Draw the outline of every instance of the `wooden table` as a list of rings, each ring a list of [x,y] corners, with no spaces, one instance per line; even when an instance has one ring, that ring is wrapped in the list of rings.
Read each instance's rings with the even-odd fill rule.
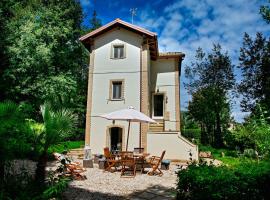
[[[145,173],[144,169],[145,159],[147,157],[151,154],[148,153],[134,153],[134,157],[136,161],[140,161],[135,165],[139,164],[137,165],[141,165],[141,173]]]

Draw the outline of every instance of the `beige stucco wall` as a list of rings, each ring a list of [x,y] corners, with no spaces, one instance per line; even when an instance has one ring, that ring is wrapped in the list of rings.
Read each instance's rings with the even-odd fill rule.
[[[158,89],[160,93],[165,93],[165,113],[169,111],[169,119],[166,119],[164,125],[165,123],[165,131],[175,131],[176,129],[176,125],[175,104],[175,66],[176,62],[175,59],[171,58],[172,59],[159,59],[156,61],[152,61],[151,64],[152,64],[151,69],[151,92],[157,92]]]
[[[142,42],[142,38],[138,35],[123,29],[115,29],[110,31],[97,38],[94,42],[95,50],[95,58],[93,80],[92,111],[91,109],[91,129],[90,131],[91,135],[90,146],[93,153],[102,153],[103,149],[106,145],[106,127],[112,125],[112,121],[96,117],[99,115],[117,110],[126,108],[132,105],[135,109],[140,110],[140,51]],[[109,98],[110,79],[124,79],[124,101],[110,101]],[[135,147],[139,147],[139,123],[132,123],[131,125],[129,143],[129,149],[131,150]],[[111,59],[111,44],[125,43],[126,52],[126,58],[122,59]],[[128,122],[124,121],[115,121],[115,125],[123,126],[125,129],[124,133],[127,134]]]
[[[191,150],[193,160],[198,160],[198,146],[191,143],[186,139],[181,136],[179,132],[163,132],[161,133],[148,133],[147,139],[148,152],[152,155],[160,155],[163,150],[166,150],[165,157],[165,159],[180,160],[189,160],[190,156],[189,157],[189,153]]]

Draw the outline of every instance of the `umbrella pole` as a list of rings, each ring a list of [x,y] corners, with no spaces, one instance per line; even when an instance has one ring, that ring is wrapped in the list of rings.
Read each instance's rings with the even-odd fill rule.
[[[130,125],[130,121],[129,119],[128,130],[127,138],[126,147],[126,152],[128,149],[128,143],[129,139]]]

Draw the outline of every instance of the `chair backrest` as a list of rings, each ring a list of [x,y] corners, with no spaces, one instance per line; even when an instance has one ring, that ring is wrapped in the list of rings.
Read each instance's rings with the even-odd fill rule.
[[[134,148],[134,153],[143,153],[144,152],[144,148]]]
[[[166,151],[164,150],[161,155],[160,160],[161,163],[163,159]]]
[[[132,151],[121,151],[120,154],[121,159],[124,158],[122,159],[129,158],[133,158],[133,154],[134,155]]]
[[[162,156],[156,158],[159,158],[155,160],[157,161],[155,161],[157,166],[159,166],[163,159],[166,151],[164,150],[161,155]]]
[[[111,155],[110,150],[109,152],[109,147],[105,147],[104,150],[104,154],[105,158],[109,158]]]

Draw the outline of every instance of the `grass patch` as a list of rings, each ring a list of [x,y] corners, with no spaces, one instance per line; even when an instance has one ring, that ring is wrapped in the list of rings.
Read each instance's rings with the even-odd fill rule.
[[[51,146],[48,151],[49,153],[50,154],[54,152],[60,153],[64,153],[62,152],[67,151],[71,149],[82,148],[80,147],[84,146],[84,141],[67,141],[60,143],[61,144]]]
[[[200,151],[210,151],[212,154],[213,158],[221,161],[226,165],[233,167],[235,167],[241,164],[242,162],[247,161],[253,162],[257,162],[258,161],[250,158],[242,157],[240,157],[237,152],[238,151],[227,149],[217,149],[210,146],[204,146],[200,145],[199,148]],[[224,153],[224,157],[223,158],[222,153]]]

